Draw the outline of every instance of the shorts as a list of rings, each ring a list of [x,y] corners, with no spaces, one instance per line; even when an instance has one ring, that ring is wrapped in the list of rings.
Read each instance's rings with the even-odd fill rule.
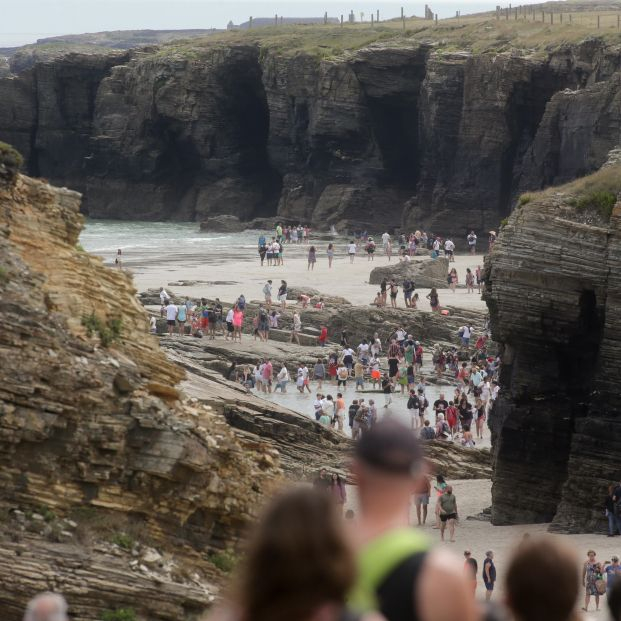
[[[227,326],[227,330],[229,333],[233,333],[234,332],[234,328],[232,322],[228,322],[228,321],[226,322]]]
[[[457,513],[451,513],[449,514],[442,514],[441,513],[440,518],[442,522],[447,522],[448,520],[457,519]]]
[[[492,583],[484,582],[485,588],[486,590],[491,592],[492,591],[494,590],[494,583]]]
[[[177,320],[178,324],[181,326],[185,325],[186,321],[187,320]]]
[[[167,320],[167,324],[170,326],[175,326],[176,324],[176,320]]]
[[[280,295],[278,296],[278,300],[281,302],[286,302],[287,298],[286,294],[284,295]]]
[[[200,320],[200,327],[203,328],[207,328],[209,324],[208,317],[201,317]]]
[[[422,506],[420,505],[427,506],[429,503],[429,495],[427,494],[416,494],[414,495],[415,505],[418,506]]]
[[[392,299],[396,299],[397,297],[397,293],[390,293],[391,300]]]
[[[347,380],[345,379],[338,379],[338,386],[342,386],[346,387],[347,384]]]
[[[355,384],[357,388],[359,386],[363,387],[364,385],[364,378],[362,377],[357,377],[355,380]]]

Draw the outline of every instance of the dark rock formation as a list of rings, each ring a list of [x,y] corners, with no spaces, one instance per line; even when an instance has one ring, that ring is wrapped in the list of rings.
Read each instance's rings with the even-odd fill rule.
[[[621,304],[618,260],[621,255],[621,203],[612,209],[616,194],[621,188],[619,163],[586,178],[532,196],[518,207],[504,227],[486,265],[486,297],[490,312],[493,338],[504,348],[500,398],[491,417],[495,461],[492,521],[497,524],[552,521],[552,529],[567,532],[582,532],[603,529],[602,503],[609,484],[619,479],[621,438],[618,380],[621,362],[618,339],[621,325]]]
[[[400,285],[405,278],[412,280],[415,284],[417,288],[436,288],[447,287],[447,277],[449,269],[449,264],[448,259],[442,257],[434,259],[414,259],[410,261],[397,261],[386,266],[374,268],[371,272],[369,279],[369,284],[380,284],[384,278],[389,280],[394,278]]]
[[[382,227],[424,228],[455,235],[458,244],[472,227],[482,234],[508,214],[519,192],[536,189],[594,170],[603,163],[608,148],[619,140],[619,50],[593,38],[543,54],[450,52],[434,51],[434,44],[413,41],[372,46],[326,60],[304,50],[283,52],[274,41],[258,38],[248,43],[199,43],[123,52],[106,52],[11,59],[14,75],[0,79],[0,139],[16,145],[26,156],[28,171],[85,192],[84,211],[97,217],[204,220],[217,215],[233,215],[244,221],[278,214],[293,221],[310,221],[315,228]]]

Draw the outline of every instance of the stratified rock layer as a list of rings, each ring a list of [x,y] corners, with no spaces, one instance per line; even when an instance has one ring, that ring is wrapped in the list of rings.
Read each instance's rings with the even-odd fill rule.
[[[11,569],[11,578],[3,576],[2,607],[6,619],[17,620],[33,588],[63,589],[71,602],[73,594],[80,619],[101,619],[104,611],[129,604],[143,618],[177,621],[205,610],[213,596],[212,578],[218,573],[208,559],[208,553],[235,545],[254,513],[272,479],[280,475],[275,450],[253,437],[239,438],[220,413],[199,403],[181,402],[175,384],[185,376],[182,370],[168,361],[148,332],[148,321],[127,275],[103,267],[101,261],[75,248],[82,222],[78,194],[20,176],[0,185],[0,348],[2,363],[0,371],[0,511],[5,518],[8,510],[66,516],[81,508],[103,515],[103,522],[139,522],[142,536],[161,551],[174,555],[181,569],[196,576],[190,580],[159,576],[161,597],[150,595],[144,577],[132,575],[131,556],[121,563],[91,549],[62,546],[55,550],[34,547],[16,556],[13,546],[0,545],[0,565]],[[17,527],[13,539],[21,539]]]
[[[493,339],[504,346],[500,398],[491,417],[495,461],[492,521],[497,524],[552,521],[552,528],[570,533],[603,529],[602,500],[609,484],[618,480],[621,467],[621,434],[618,380],[621,369],[621,285],[619,267],[621,252],[621,203],[616,206],[609,220],[596,211],[574,207],[577,199],[594,191],[599,183],[589,179],[536,196],[518,208],[508,220],[486,266],[486,297],[490,312]],[[606,175],[609,182],[619,177],[619,165],[595,174]]]
[[[524,50],[504,53],[442,52],[434,44],[409,40],[374,45],[325,60],[305,50],[284,50],[276,43],[259,38],[251,43],[200,43],[124,52],[75,53],[11,64],[15,75],[0,78],[0,139],[13,144],[27,157],[28,172],[46,177],[85,193],[84,209],[92,216],[131,219],[205,219],[230,213],[245,221],[262,216],[276,216],[321,227],[383,229],[401,226],[454,234],[458,245],[471,228],[483,235],[509,213],[519,191],[538,189],[598,169],[610,148],[619,141],[619,49],[594,38],[541,55]]]

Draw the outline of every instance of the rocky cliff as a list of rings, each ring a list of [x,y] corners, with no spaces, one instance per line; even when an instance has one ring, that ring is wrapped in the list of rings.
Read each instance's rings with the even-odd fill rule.
[[[475,51],[471,40],[452,44],[438,40],[438,34],[424,29],[406,37],[332,53],[310,46],[302,35],[290,39],[233,35],[209,41],[123,52],[73,53],[32,58],[29,63],[12,63],[14,74],[0,79],[0,138],[16,145],[26,155],[28,171],[84,192],[84,209],[90,216],[135,219],[198,219],[229,212],[243,219],[275,215],[311,222],[314,226],[419,227],[460,235],[470,228],[483,232],[507,216],[519,191],[538,189],[594,170],[604,162],[606,152],[619,142],[619,49],[597,39],[539,49],[505,46],[506,51]],[[498,27],[495,21],[479,24],[481,34]]]
[[[102,267],[101,262],[75,247],[82,224],[79,195],[15,174],[16,156],[4,147],[0,149],[0,302],[2,367],[0,371],[0,456],[2,484],[0,494],[0,553],[3,587],[0,599],[5,619],[19,620],[26,600],[40,589],[64,590],[78,619],[93,620],[120,607],[131,608],[142,618],[180,621],[204,611],[217,591],[218,568],[209,560],[236,543],[272,481],[280,476],[276,450],[254,437],[236,435],[218,410],[182,398],[175,386],[185,372],[168,361],[148,332],[147,320],[128,275]]]
[[[621,159],[617,151],[609,165],[593,175],[543,193],[524,196],[501,233],[486,266],[486,297],[490,312],[493,339],[504,347],[500,398],[491,417],[495,463],[493,478],[493,522],[497,524],[551,521],[553,530],[580,532],[603,529],[603,502],[608,485],[619,480],[621,433],[618,382],[621,362],[620,349],[621,307],[619,261],[621,254],[621,202],[616,202],[621,188]]]

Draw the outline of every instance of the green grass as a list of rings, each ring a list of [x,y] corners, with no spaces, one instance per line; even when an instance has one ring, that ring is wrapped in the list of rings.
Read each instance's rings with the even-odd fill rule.
[[[616,203],[616,195],[609,191],[602,190],[592,192],[577,199],[576,206],[578,209],[583,210],[589,209],[598,212],[604,219],[609,220],[612,214],[613,209]]]
[[[553,186],[540,192],[529,194],[530,198],[529,202],[536,203],[549,200],[560,201],[565,205],[573,208],[580,212],[589,212],[596,215],[606,224],[610,219],[618,197],[621,193],[621,163],[607,166],[589,175],[577,179],[561,186]]]
[[[116,533],[111,536],[110,541],[126,551],[131,551],[136,543],[135,539],[130,535],[124,532],[119,532],[121,533]]]
[[[102,621],[136,621],[137,617],[135,612],[133,608],[119,608],[113,611],[105,611],[102,615]]]
[[[108,347],[114,342],[120,339],[122,331],[122,319],[118,318],[109,319],[105,322],[93,313],[89,315],[82,316],[82,325],[86,328],[89,338],[97,334],[103,347]]]
[[[209,555],[209,559],[211,563],[215,566],[221,571],[225,573],[231,573],[237,565],[238,559],[234,553],[226,551],[222,551],[224,552],[213,553]]]

